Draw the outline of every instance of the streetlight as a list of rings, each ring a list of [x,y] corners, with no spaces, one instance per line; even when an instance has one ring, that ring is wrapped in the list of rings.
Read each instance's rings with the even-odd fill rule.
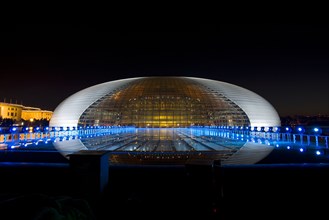
[[[30,123],[30,126],[33,127],[33,125],[34,119],[32,118],[29,119]]]

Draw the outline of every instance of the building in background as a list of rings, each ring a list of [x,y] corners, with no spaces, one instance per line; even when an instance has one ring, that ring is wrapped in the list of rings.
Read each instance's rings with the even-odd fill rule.
[[[51,111],[45,110],[39,109],[41,108],[29,107],[23,107],[22,112],[21,118],[24,120],[40,120],[45,119],[49,121],[51,119],[53,112]]]
[[[15,121],[19,121],[21,120],[23,105],[10,103],[0,102],[0,118],[5,119],[11,119]]]
[[[4,102],[0,102],[0,118],[3,119],[10,119],[16,122],[18,122],[22,120],[30,121],[37,120],[45,120],[49,121],[51,118],[53,113],[52,111],[44,110],[34,107],[28,107],[18,104],[8,103]]]

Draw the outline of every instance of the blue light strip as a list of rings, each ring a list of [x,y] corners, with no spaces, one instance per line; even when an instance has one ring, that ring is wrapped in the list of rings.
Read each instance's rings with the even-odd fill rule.
[[[196,135],[202,134],[202,135],[211,137],[220,135],[220,136],[239,140],[252,141],[256,140],[261,143],[265,143],[267,139],[267,144],[280,141],[309,146],[313,145],[328,148],[328,136],[320,135],[323,129],[316,127],[312,129],[312,133],[308,132],[305,132],[305,128],[299,126],[294,129],[290,127],[262,128],[241,127],[219,126],[196,126],[190,128],[191,134]],[[30,140],[42,140],[46,138],[62,138],[79,136],[80,137],[92,137],[114,133],[119,133],[123,131],[132,131],[139,128],[124,126],[89,126],[84,128],[82,127],[44,127],[46,128],[35,127],[31,130],[24,127],[11,127],[8,132],[1,130],[3,134],[0,134],[0,143],[5,143],[12,145],[19,143],[24,143]],[[211,146],[208,144],[211,149]]]

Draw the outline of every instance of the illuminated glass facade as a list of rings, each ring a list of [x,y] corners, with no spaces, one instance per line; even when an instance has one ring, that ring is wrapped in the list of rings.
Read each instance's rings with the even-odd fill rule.
[[[112,81],[96,85],[77,92],[66,99],[56,108],[50,122],[50,126],[55,127],[101,126],[133,126],[139,128],[176,128],[196,126],[239,126],[262,127],[271,127],[280,126],[280,119],[276,111],[270,103],[260,96],[249,90],[229,83],[201,78],[189,77],[138,77]]]
[[[207,79],[187,77],[138,77],[108,82],[89,87],[74,94],[63,101],[55,110],[50,122],[50,127],[83,127],[92,130],[92,139],[89,135],[70,141],[60,141],[55,143],[55,147],[65,155],[65,152],[82,150],[107,151],[112,152],[110,161],[120,163],[183,163],[187,160],[194,159],[220,159],[229,163],[236,161],[244,161],[251,162],[256,160],[252,154],[245,158],[238,153],[248,148],[261,149],[259,145],[243,139],[239,140],[225,132],[220,131],[216,126],[223,126],[227,128],[254,127],[269,127],[280,126],[280,119],[273,106],[260,96],[244,88],[228,83]],[[111,128],[108,134],[95,133],[99,129],[92,129],[96,126]],[[270,149],[266,148],[264,152],[268,153]]]
[[[106,95],[95,102],[84,111],[79,120],[79,126],[118,126],[153,127],[157,128],[174,127],[207,126],[213,125],[240,126],[249,126],[250,124],[248,117],[241,108],[225,97],[197,82],[187,78],[167,77],[150,77],[137,80],[121,87],[115,91]]]

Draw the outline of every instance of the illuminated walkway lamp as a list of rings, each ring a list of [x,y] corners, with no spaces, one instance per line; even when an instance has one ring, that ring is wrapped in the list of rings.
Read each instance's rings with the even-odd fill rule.
[[[292,128],[288,126],[287,126],[285,127],[284,127],[282,131],[283,133],[283,137],[286,137],[289,141],[291,138],[291,136]]]
[[[305,128],[300,126],[298,126],[297,128],[296,126],[295,132],[299,134],[303,134],[305,132]]]
[[[25,126],[22,128],[22,132],[24,133],[28,133],[29,131],[29,127]]]
[[[312,133],[315,135],[320,135],[322,133],[322,129],[317,127],[315,127],[312,129]]]
[[[292,132],[292,128],[288,126],[284,127],[284,128],[283,132],[287,133],[291,133]]]
[[[296,128],[295,126],[293,137],[293,141],[296,142],[296,133],[297,135],[299,134],[301,144],[303,141],[303,133],[305,132],[305,128],[301,126],[297,126]]]
[[[273,132],[278,133],[282,132],[281,131],[281,127],[277,126],[275,127],[273,127]]]
[[[317,127],[314,127],[312,130],[313,135],[314,133],[316,146],[318,146],[318,136],[322,133],[322,129]]]
[[[10,133],[14,133],[18,132],[18,127],[14,126],[11,126],[9,130],[10,130]]]

